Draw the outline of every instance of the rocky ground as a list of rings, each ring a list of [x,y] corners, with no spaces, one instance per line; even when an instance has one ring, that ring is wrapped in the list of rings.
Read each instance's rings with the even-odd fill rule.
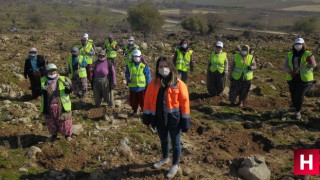
[[[320,108],[319,93],[319,85],[314,86],[308,93],[303,111],[303,121],[294,120],[292,112],[288,111],[289,103],[289,95],[282,68],[286,53],[291,47],[294,35],[243,34],[235,35],[229,31],[224,34],[195,38],[187,35],[172,33],[153,36],[145,43],[140,36],[135,36],[153,72],[156,59],[161,55],[171,56],[178,42],[183,38],[190,39],[192,47],[195,51],[196,69],[191,75],[189,83],[192,122],[190,131],[182,136],[182,148],[181,171],[176,179],[235,179],[240,178],[251,179],[259,172],[265,177],[273,179],[298,179],[293,174],[293,149],[302,148],[319,148]],[[150,129],[142,124],[140,118],[128,116],[130,109],[127,103],[128,91],[125,87],[123,56],[118,57],[118,85],[115,93],[117,101],[116,108],[92,109],[92,90],[84,103],[73,96],[74,134],[73,141],[69,142],[62,137],[53,143],[43,142],[48,135],[42,116],[39,113],[40,99],[30,100],[29,82],[22,77],[24,61],[30,47],[34,46],[52,62],[57,64],[60,69],[60,73],[64,74],[70,47],[77,43],[81,34],[76,32],[66,33],[43,31],[39,32],[19,32],[19,34],[0,34],[0,63],[1,70],[0,83],[0,113],[1,117],[0,126],[0,179],[160,179],[164,179],[169,166],[156,170],[151,168],[152,164],[160,158],[160,145],[157,135]],[[230,60],[231,53],[239,43],[246,43],[256,48],[256,56],[260,67],[255,72],[253,84],[246,107],[242,109],[228,106],[228,87],[219,97],[209,97],[206,92],[206,65],[212,44],[218,39],[223,41]],[[316,35],[307,35],[304,40],[313,48],[313,42],[320,37]],[[116,38],[126,38],[127,34],[117,34]],[[96,45],[103,44],[102,40],[96,39]],[[316,79],[319,79],[319,71],[316,71]]]

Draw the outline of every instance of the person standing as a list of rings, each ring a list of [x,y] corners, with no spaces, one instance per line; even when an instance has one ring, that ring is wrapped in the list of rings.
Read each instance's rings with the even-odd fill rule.
[[[41,96],[41,86],[40,81],[41,77],[45,76],[45,67],[47,63],[46,59],[42,55],[38,55],[37,50],[37,49],[33,47],[29,51],[29,56],[26,58],[24,68],[24,75],[25,79],[29,78],[31,86],[32,96],[35,100],[38,96]]]
[[[132,59],[132,54],[134,50],[139,50],[140,48],[139,46],[135,44],[135,41],[133,36],[130,36],[128,40],[128,45],[126,45],[123,52],[124,52],[125,58],[125,63],[126,65],[130,63]]]
[[[241,54],[237,53],[235,54],[231,63],[230,70],[231,74],[230,75],[231,85],[229,93],[229,99],[231,103],[231,106],[239,105],[239,107],[244,107],[244,105],[251,87],[251,82],[253,78],[253,72],[257,67],[253,55],[249,54],[250,48],[248,45],[242,45],[241,48]],[[237,96],[239,96],[239,102],[237,105],[236,102]]]
[[[187,132],[190,127],[190,107],[188,90],[186,84],[178,78],[178,73],[174,66],[174,64],[165,57],[160,57],[157,61],[156,66],[155,77],[149,85],[145,95],[144,104],[143,123],[148,126],[156,127],[161,143],[162,155],[161,159],[153,165],[157,170],[170,162],[169,153],[170,150],[169,145],[169,136],[170,136],[173,154],[173,159],[172,164],[167,174],[167,178],[173,178],[180,168],[179,164],[181,153],[181,132]]]
[[[115,88],[116,84],[116,72],[115,68],[111,62],[107,60],[105,51],[101,49],[98,53],[98,60],[94,62],[93,69],[93,90],[95,106],[100,108],[101,104],[103,98],[107,101],[109,107],[113,107],[114,106],[114,102],[113,95],[111,95],[112,91],[111,90]]]
[[[316,66],[316,61],[314,56],[311,51],[308,50],[303,38],[298,38],[294,40],[294,44],[291,51],[289,52],[285,61],[286,79],[289,86],[289,91],[290,91],[292,107],[293,107],[295,111],[295,115],[296,119],[301,120],[301,111],[303,104],[304,96],[307,89],[314,81],[313,70]]]
[[[73,47],[71,50],[71,56],[69,56],[68,61],[68,74],[72,81],[72,85],[73,93],[77,96],[81,98],[82,98],[86,97],[87,91],[87,75],[86,71],[87,63],[85,58],[81,55],[79,55],[79,50],[77,47]]]
[[[188,74],[189,68],[191,72],[193,72],[194,66],[193,54],[193,50],[188,46],[188,41],[185,39],[183,39],[180,43],[180,47],[177,49],[176,50],[173,58],[173,62],[175,66],[178,71],[179,78],[184,82],[186,83],[188,78]]]
[[[216,42],[214,50],[212,51],[210,55],[210,59],[208,63],[207,76],[207,89],[210,95],[214,96],[218,95],[224,90],[226,82],[226,78],[228,71],[228,64],[227,53],[223,51],[223,44],[221,41],[217,41],[219,42]]]
[[[54,142],[57,138],[58,132],[65,136],[68,141],[72,140],[71,136],[72,134],[72,122],[71,101],[69,95],[72,91],[71,86],[71,81],[67,77],[61,76],[57,73],[57,68],[55,64],[48,64],[47,68],[46,66],[47,76],[41,77],[41,87],[42,97],[41,101],[40,112],[45,115],[45,121],[47,125],[51,137],[46,139],[47,142]]]
[[[86,59],[87,64],[86,69],[87,77],[90,83],[92,82],[93,71],[92,73],[93,56],[95,55],[95,53],[93,41],[92,39],[89,39],[89,36],[86,32],[81,39],[81,43],[80,54],[82,56]]]
[[[147,87],[151,80],[151,77],[149,68],[147,64],[142,61],[141,52],[140,50],[134,50],[132,54],[132,58],[131,62],[126,65],[126,72],[125,74],[127,83],[128,83],[129,88],[130,104],[132,108],[133,112],[131,113],[134,115],[138,114],[138,107],[140,106],[141,110],[143,111],[144,104],[143,106],[143,104],[145,95],[145,91]]]
[[[105,43],[105,46],[107,55],[107,59],[111,61],[112,62],[114,66],[116,66],[116,62],[117,52],[118,48],[117,41],[116,42],[111,34],[110,34],[106,37],[108,38]]]

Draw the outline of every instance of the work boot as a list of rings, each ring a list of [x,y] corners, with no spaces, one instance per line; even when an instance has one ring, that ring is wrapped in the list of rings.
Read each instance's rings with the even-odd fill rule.
[[[300,112],[296,112],[295,115],[297,120],[301,120],[301,112],[299,111]]]
[[[172,178],[176,175],[180,168],[178,165],[175,165],[171,166],[169,171],[167,175],[167,178],[171,179]]]
[[[162,167],[164,165],[169,163],[170,159],[171,158],[165,158],[167,159],[162,159],[157,162],[153,165],[154,167],[154,168],[158,169]]]

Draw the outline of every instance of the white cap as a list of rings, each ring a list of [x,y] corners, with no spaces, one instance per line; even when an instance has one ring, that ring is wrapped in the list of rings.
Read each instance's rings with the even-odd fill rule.
[[[34,47],[33,47],[28,51],[31,52],[37,52],[37,49]]]
[[[220,41],[219,40],[216,44],[216,46],[218,46],[222,48],[223,48],[223,43]]]
[[[141,56],[141,51],[139,50],[134,50],[132,56]]]
[[[297,44],[304,44],[305,42],[303,38],[298,38],[296,39],[295,39],[294,43]]]
[[[83,36],[83,39],[84,37],[87,41],[89,37],[89,36],[86,32]]]
[[[134,41],[134,37],[132,36],[130,36],[128,40],[130,41]]]
[[[53,70],[57,70],[58,69],[56,65],[52,63],[51,63],[47,65],[46,70],[47,71]]]

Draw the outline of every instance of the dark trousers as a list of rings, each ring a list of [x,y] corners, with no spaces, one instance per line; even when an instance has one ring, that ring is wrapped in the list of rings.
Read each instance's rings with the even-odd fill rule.
[[[178,165],[179,161],[180,161],[181,151],[181,141],[180,143],[181,135],[181,128],[178,124],[178,126],[170,126],[160,125],[159,124],[155,127],[157,128],[158,135],[160,139],[161,143],[162,154],[162,158],[164,159],[169,157],[169,136],[170,134],[172,148],[173,152],[173,158],[172,165]],[[168,119],[168,125],[170,124],[169,120]]]
[[[188,72],[183,72],[185,71],[178,70],[178,77],[185,83],[187,83],[188,77]]]
[[[207,77],[207,89],[209,94],[213,96],[218,95],[224,90],[226,82],[226,76],[224,72],[222,73],[218,72],[220,71],[212,72],[209,69]]]
[[[130,89],[130,94],[129,96],[130,100],[130,104],[132,108],[132,110],[136,113],[138,109],[139,105],[142,111],[143,111],[144,102],[144,98],[146,90],[141,91],[137,92],[131,91]]]
[[[32,96],[34,98],[36,98],[41,95],[41,79],[42,75],[40,71],[30,71],[28,75],[30,82],[31,86]]]
[[[237,96],[239,96],[239,101],[244,101],[248,98],[247,97],[250,90],[251,84],[251,80],[247,81],[248,80],[243,80],[242,76],[239,80],[236,80],[232,79],[229,94],[229,98],[230,102],[236,102]]]
[[[291,96],[291,100],[292,104],[296,111],[297,112],[301,111],[304,99],[304,96],[310,84],[309,82],[304,82],[302,81],[300,76],[298,75],[299,76],[295,76],[291,81],[287,81],[288,85],[289,85],[289,89]]]
[[[92,85],[93,73],[92,69],[91,71],[93,65],[92,64],[88,64],[86,68],[87,77],[91,85]]]

